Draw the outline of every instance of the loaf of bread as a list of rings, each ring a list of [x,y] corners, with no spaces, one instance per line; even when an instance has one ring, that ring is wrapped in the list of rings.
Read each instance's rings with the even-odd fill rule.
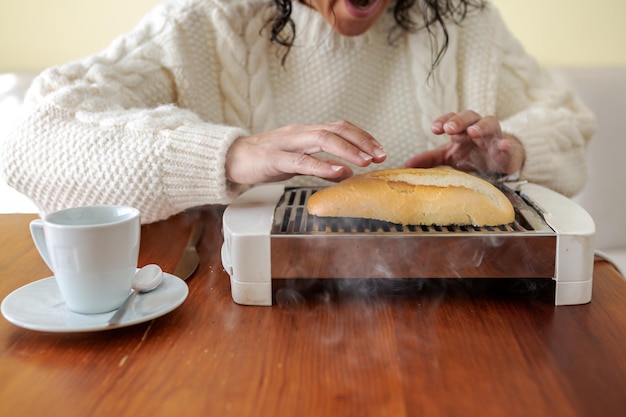
[[[490,183],[473,175],[449,168],[399,168],[374,171],[352,177],[334,185],[320,190],[311,195],[307,203],[307,208],[310,214],[328,217],[349,217],[373,219],[408,225],[459,225],[492,226],[513,223],[515,215],[511,202],[500,190]]]

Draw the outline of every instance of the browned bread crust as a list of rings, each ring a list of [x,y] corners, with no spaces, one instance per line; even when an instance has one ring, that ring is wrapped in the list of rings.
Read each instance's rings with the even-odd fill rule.
[[[511,202],[500,190],[490,183],[473,175],[448,168],[399,168],[374,171],[347,179],[337,184],[318,191],[309,198],[307,208],[311,214],[328,217],[352,217],[373,219],[412,225],[461,225],[492,226],[513,223],[515,215]]]

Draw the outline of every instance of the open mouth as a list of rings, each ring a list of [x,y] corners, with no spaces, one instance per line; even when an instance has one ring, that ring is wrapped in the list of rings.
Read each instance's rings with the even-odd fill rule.
[[[355,8],[362,9],[366,9],[377,0],[349,0],[349,1]]]
[[[348,11],[351,15],[357,18],[367,18],[375,14],[381,1],[382,0],[345,0],[345,4]]]

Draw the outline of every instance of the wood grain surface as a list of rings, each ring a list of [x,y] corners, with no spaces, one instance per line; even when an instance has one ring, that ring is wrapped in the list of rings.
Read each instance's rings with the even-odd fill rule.
[[[157,319],[127,328],[88,333],[60,334],[25,330],[0,318],[0,416],[376,416],[531,416],[536,417],[623,416],[626,409],[626,282],[609,263],[598,260],[595,264],[593,298],[589,305],[554,307],[552,280],[451,279],[283,280],[274,282],[275,302],[273,307],[239,306],[232,301],[228,276],[222,268],[220,256],[222,207],[202,207],[142,228],[140,264],[157,263],[166,271],[173,271],[194,221],[206,222],[205,234],[199,246],[201,262],[196,274],[188,280],[189,297],[177,310]],[[23,285],[51,275],[31,241],[28,224],[33,215],[0,215],[0,294],[2,298]]]

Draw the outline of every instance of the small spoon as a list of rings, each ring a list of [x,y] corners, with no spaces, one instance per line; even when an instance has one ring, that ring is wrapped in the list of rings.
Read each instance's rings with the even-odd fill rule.
[[[155,264],[150,264],[143,267],[136,272],[133,279],[131,293],[124,303],[120,306],[116,312],[111,318],[108,323],[109,326],[113,326],[118,325],[138,293],[143,293],[151,291],[157,288],[163,280],[163,274],[161,268]]]

